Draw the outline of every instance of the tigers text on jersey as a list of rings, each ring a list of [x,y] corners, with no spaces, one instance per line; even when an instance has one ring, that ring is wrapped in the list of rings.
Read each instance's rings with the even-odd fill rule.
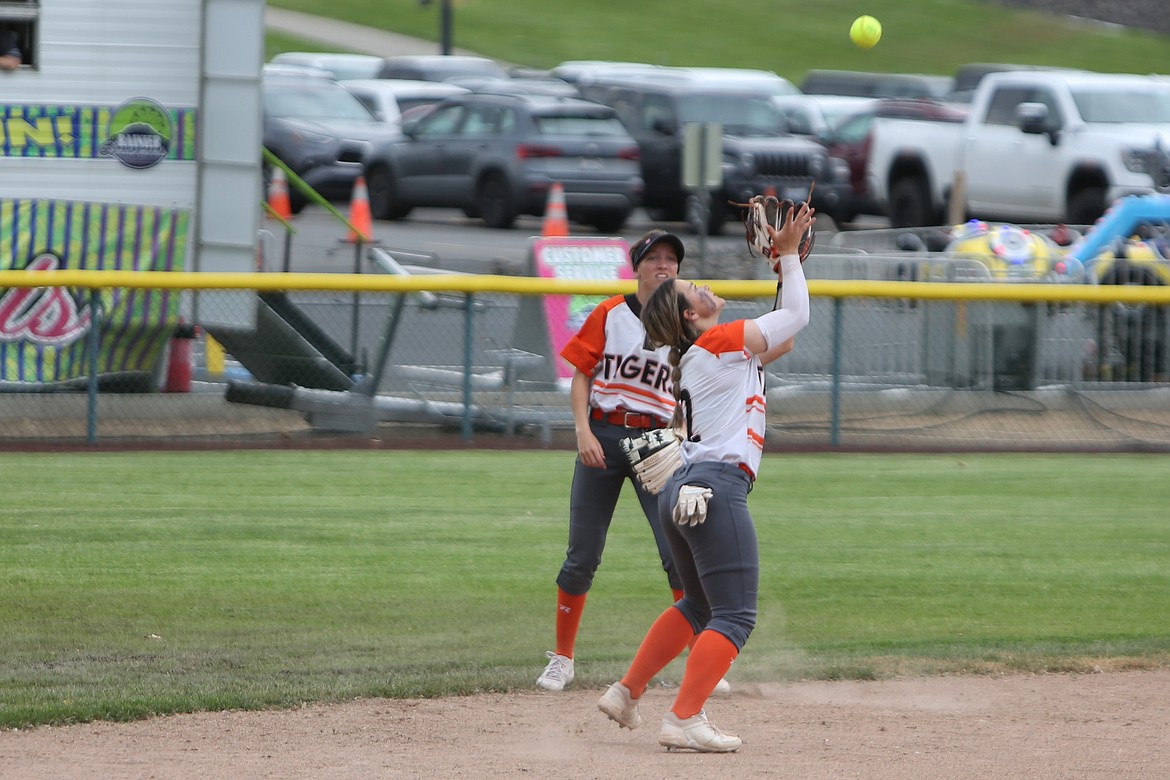
[[[607,412],[623,410],[652,415],[665,421],[672,416],[675,404],[666,347],[655,350],[647,349],[645,330],[640,320],[641,305],[633,294],[625,296],[614,296],[600,303],[589,315],[579,331],[562,349],[561,356],[581,372],[592,377],[590,405]]]
[[[717,461],[733,463],[747,469],[752,477],[756,476],[761,461],[766,425],[766,401],[763,366],[760,360],[746,348],[744,338],[745,320],[717,325],[704,332],[682,358],[679,403],[682,407],[688,435],[682,446],[684,462]]]

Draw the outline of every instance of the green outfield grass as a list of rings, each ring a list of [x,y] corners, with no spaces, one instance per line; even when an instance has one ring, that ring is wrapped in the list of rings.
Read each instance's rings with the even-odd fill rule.
[[[454,45],[513,63],[544,68],[573,59],[633,60],[665,65],[735,66],[772,70],[798,83],[809,69],[828,68],[890,72],[921,72],[951,75],[959,64],[984,61],[1053,65],[1114,72],[1166,72],[1170,61],[1170,37],[1134,30],[1123,30],[1025,11],[982,0],[869,0],[864,4],[831,0],[809,3],[796,0],[680,0],[631,3],[620,0],[594,0],[584,3],[550,3],[545,0],[514,0],[504,3],[481,0],[454,0]],[[439,1],[423,6],[416,0],[270,0],[269,5],[330,17],[437,41],[439,36]],[[883,39],[871,50],[858,49],[847,36],[852,20],[862,13],[874,15],[883,23]],[[286,40],[278,50],[339,48]]]
[[[285,707],[306,701],[375,696],[428,696],[531,687],[552,644],[554,582],[566,541],[571,452],[281,452],[1,455],[0,572],[0,727],[106,719],[205,709]],[[1166,519],[1170,496],[1164,456],[947,456],[768,456],[750,501],[761,539],[763,574],[760,623],[734,670],[736,679],[875,678],[911,674],[1165,665],[1170,659],[1170,533]],[[648,624],[670,600],[649,533],[631,493],[623,498],[585,615],[577,656],[579,686],[601,686],[621,674]]]

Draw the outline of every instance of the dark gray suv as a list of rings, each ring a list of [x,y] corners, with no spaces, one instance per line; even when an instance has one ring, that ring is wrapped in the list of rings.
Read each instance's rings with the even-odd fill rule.
[[[287,71],[273,69],[265,74],[263,85],[263,143],[268,149],[323,197],[338,200],[348,200],[361,169],[362,158],[372,144],[397,137],[393,127],[376,119],[362,103],[336,81],[291,69]],[[290,187],[290,208],[299,213],[307,199],[294,187]]]
[[[403,124],[403,138],[373,148],[364,162],[372,215],[380,220],[405,218],[414,207],[455,207],[495,228],[509,228],[519,214],[543,215],[552,184],[562,184],[569,220],[594,226],[600,233],[617,233],[640,202],[642,187],[638,146],[611,108],[590,101],[547,95],[471,94],[446,99],[420,120]]]
[[[712,234],[718,234],[728,217],[739,214],[730,202],[745,203],[750,197],[774,190],[777,196],[804,200],[815,180],[814,206],[831,214],[849,183],[817,142],[788,134],[774,100],[774,90],[759,79],[739,78],[733,69],[723,75],[713,69],[661,68],[650,69],[600,70],[576,85],[584,97],[614,107],[640,146],[645,190],[643,204],[658,219],[683,219],[698,223],[688,208],[691,193],[682,184],[683,137],[686,124],[718,122],[722,125],[722,186],[712,193],[713,201],[706,228]]]

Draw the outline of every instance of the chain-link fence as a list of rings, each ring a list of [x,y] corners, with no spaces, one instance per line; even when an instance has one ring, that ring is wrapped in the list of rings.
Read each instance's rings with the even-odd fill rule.
[[[485,276],[241,275],[215,289],[109,288],[89,272],[66,272],[62,287],[29,288],[8,274],[0,304],[4,321],[0,352],[0,443],[10,447],[59,442],[145,441],[175,443],[287,440],[326,436],[389,441],[442,431],[472,438],[509,437],[538,446],[572,441],[567,375],[550,321],[552,295],[567,296],[571,330],[598,299],[629,285]],[[962,260],[913,255],[865,256],[842,249],[809,262],[814,314],[793,352],[769,366],[769,448],[1170,450],[1169,287],[902,282],[939,276],[957,280],[971,271]],[[716,291],[731,298],[723,319],[756,316],[773,305],[767,282],[716,282]],[[120,278],[140,285],[163,279],[194,286],[210,275],[139,274]]]

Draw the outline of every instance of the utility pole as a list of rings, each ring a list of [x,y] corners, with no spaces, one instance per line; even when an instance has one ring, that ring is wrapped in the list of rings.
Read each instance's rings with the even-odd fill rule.
[[[450,55],[452,51],[453,17],[452,0],[441,0],[440,9],[440,53],[443,55]],[[433,0],[419,0],[419,6],[425,6],[430,5]]]
[[[449,56],[452,52],[453,14],[452,7],[453,0],[441,0],[441,28],[440,33],[441,39],[441,54]]]
[[[439,11],[439,54],[450,54],[450,37],[454,31],[455,23],[454,13],[451,6],[454,0],[440,0]],[[431,5],[432,0],[419,0],[419,6],[427,6]]]

